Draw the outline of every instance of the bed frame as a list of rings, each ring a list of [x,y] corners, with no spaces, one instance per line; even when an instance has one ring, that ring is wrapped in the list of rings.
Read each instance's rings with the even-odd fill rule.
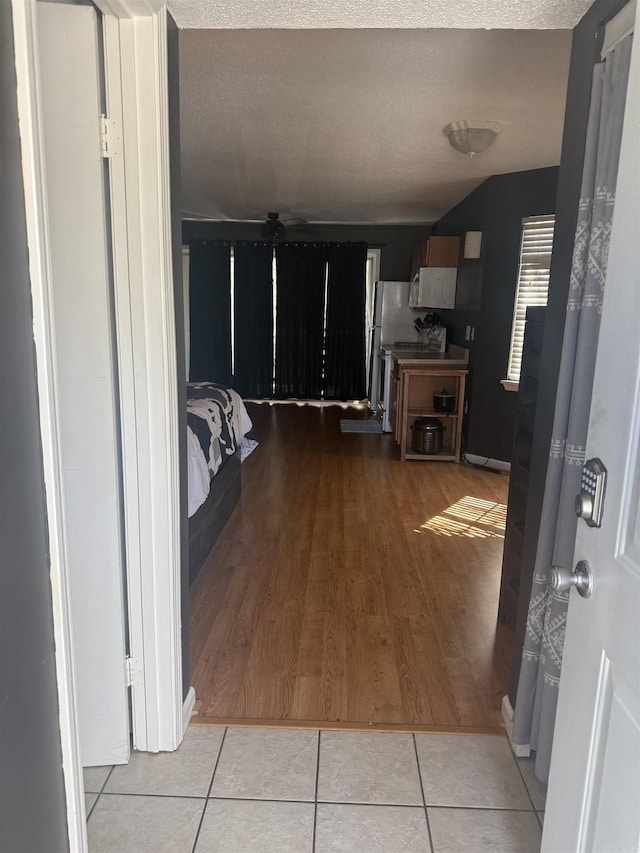
[[[228,459],[212,480],[210,493],[206,501],[189,520],[189,583],[192,584],[240,498],[241,492],[241,466],[239,452]]]

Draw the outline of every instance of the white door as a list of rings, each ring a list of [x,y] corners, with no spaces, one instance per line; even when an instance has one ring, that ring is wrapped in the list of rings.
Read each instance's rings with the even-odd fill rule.
[[[574,588],[571,593],[542,845],[546,853],[618,851],[624,853],[640,850],[640,282],[640,174],[638,154],[640,147],[640,53],[637,39],[632,58],[615,207],[586,456],[600,458],[608,470],[603,523],[599,530],[579,521],[574,561],[587,560],[593,572],[592,597],[582,599]]]
[[[125,670],[125,648],[120,463],[108,221],[104,169],[99,136],[100,96],[100,60],[97,17],[93,7],[37,3],[47,205],[53,285],[55,372],[60,401],[58,416],[63,471],[62,500],[71,593],[73,645],[77,677],[76,688],[83,765],[125,763],[129,757],[129,717]]]

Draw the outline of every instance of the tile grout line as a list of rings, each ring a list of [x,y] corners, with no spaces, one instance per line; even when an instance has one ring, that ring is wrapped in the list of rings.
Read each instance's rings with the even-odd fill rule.
[[[533,800],[530,790],[520,766],[517,756],[512,752],[512,756],[517,768],[518,772],[523,783],[533,810],[541,830],[543,829],[542,820],[541,822],[540,816]]]
[[[193,844],[192,853],[195,853],[198,842],[201,829],[208,804],[209,798],[212,788],[218,766],[222,752],[226,736],[228,729],[225,727],[214,766],[204,803]]]
[[[86,823],[88,824],[89,819],[93,813],[98,802],[100,798],[104,792],[104,789],[109,779],[113,772],[115,765],[111,765],[111,767],[105,778],[93,804],[89,812],[86,816]],[[83,793],[96,793],[94,792],[86,792]]]
[[[95,808],[97,803],[100,798],[100,794],[97,794],[94,802],[86,815],[86,822],[88,825],[88,822]],[[86,794],[87,793],[94,793],[92,792],[85,792],[85,796]]]
[[[320,760],[321,730],[318,730],[318,740],[317,745],[316,766],[314,799],[314,816],[313,823],[312,846],[312,853],[315,853],[316,847],[316,832],[317,822],[318,800],[319,774]]]
[[[513,813],[522,814],[532,814],[533,810],[526,808],[519,809],[517,808],[507,808],[496,806],[476,806],[454,805],[429,804],[425,807],[432,809],[458,811],[485,812]],[[420,806],[399,806],[403,808],[423,808]],[[380,804],[386,807],[391,807],[387,804]]]
[[[103,795],[107,797],[143,797],[157,799],[182,799],[207,800],[207,796],[203,795],[168,793],[141,792],[137,791],[116,791],[114,792],[103,792]]]
[[[279,799],[263,797],[213,796],[207,798],[203,796],[181,795],[135,794],[112,794],[106,793],[105,796],[121,796],[184,799],[194,799],[225,802],[252,803],[275,803],[309,805],[314,805],[314,800],[284,799]],[[424,808],[424,804],[355,801],[347,800],[318,800],[317,805],[355,806],[365,808],[406,809],[419,810]],[[475,806],[436,804],[429,804],[427,808],[446,810],[456,810],[480,812],[484,811],[506,813],[514,813],[531,814],[533,810],[528,808],[508,808],[497,806]]]
[[[296,799],[264,797],[218,796],[211,796],[207,798],[212,801],[227,802],[250,803],[275,803],[290,804],[313,805],[315,800],[309,799],[305,800],[301,799]]]
[[[103,793],[106,786],[115,768],[115,765],[112,765],[110,770],[106,777],[100,790],[99,795]]]
[[[423,783],[420,763],[417,748],[415,733],[412,736],[417,769],[425,817],[428,837],[431,853],[433,853],[434,849],[426,800]]]
[[[370,802],[354,800],[323,800],[318,802],[319,805],[353,806],[367,808],[404,809],[410,809],[419,810],[424,808],[424,804],[376,802]]]
[[[314,799],[294,799],[286,798],[226,796],[222,795],[214,796],[209,795],[179,794],[173,793],[165,794],[141,792],[128,792],[118,791],[116,792],[102,792],[105,797],[127,797],[161,799],[179,799],[242,802],[257,802],[290,803],[308,805],[313,805]],[[372,804],[363,802],[353,804],[362,805],[377,805],[405,807],[401,804],[386,803]],[[342,802],[325,801],[329,804],[345,804]],[[411,808],[421,808],[421,806],[413,805],[407,805]],[[85,793],[100,796],[97,792],[85,792]]]

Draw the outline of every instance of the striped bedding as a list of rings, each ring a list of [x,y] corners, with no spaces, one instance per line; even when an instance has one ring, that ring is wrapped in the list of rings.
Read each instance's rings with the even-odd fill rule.
[[[211,480],[229,457],[233,455],[246,434],[251,430],[253,425],[242,399],[233,389],[213,383],[187,383],[188,512],[190,518],[208,497]]]

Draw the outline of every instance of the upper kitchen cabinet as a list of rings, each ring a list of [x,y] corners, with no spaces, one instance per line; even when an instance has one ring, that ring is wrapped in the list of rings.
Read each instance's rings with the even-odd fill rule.
[[[424,243],[414,249],[409,300],[409,307],[416,309],[428,308],[451,309],[455,307],[455,294],[460,241],[458,237],[442,237],[432,236]]]
[[[411,279],[415,277],[421,267],[440,267],[457,268],[459,256],[460,242],[459,237],[445,237],[431,236],[413,249]]]
[[[460,245],[460,241],[459,237],[445,237],[431,236],[427,241],[427,247],[426,262],[425,266],[430,267],[444,267],[457,268],[458,264]]]

